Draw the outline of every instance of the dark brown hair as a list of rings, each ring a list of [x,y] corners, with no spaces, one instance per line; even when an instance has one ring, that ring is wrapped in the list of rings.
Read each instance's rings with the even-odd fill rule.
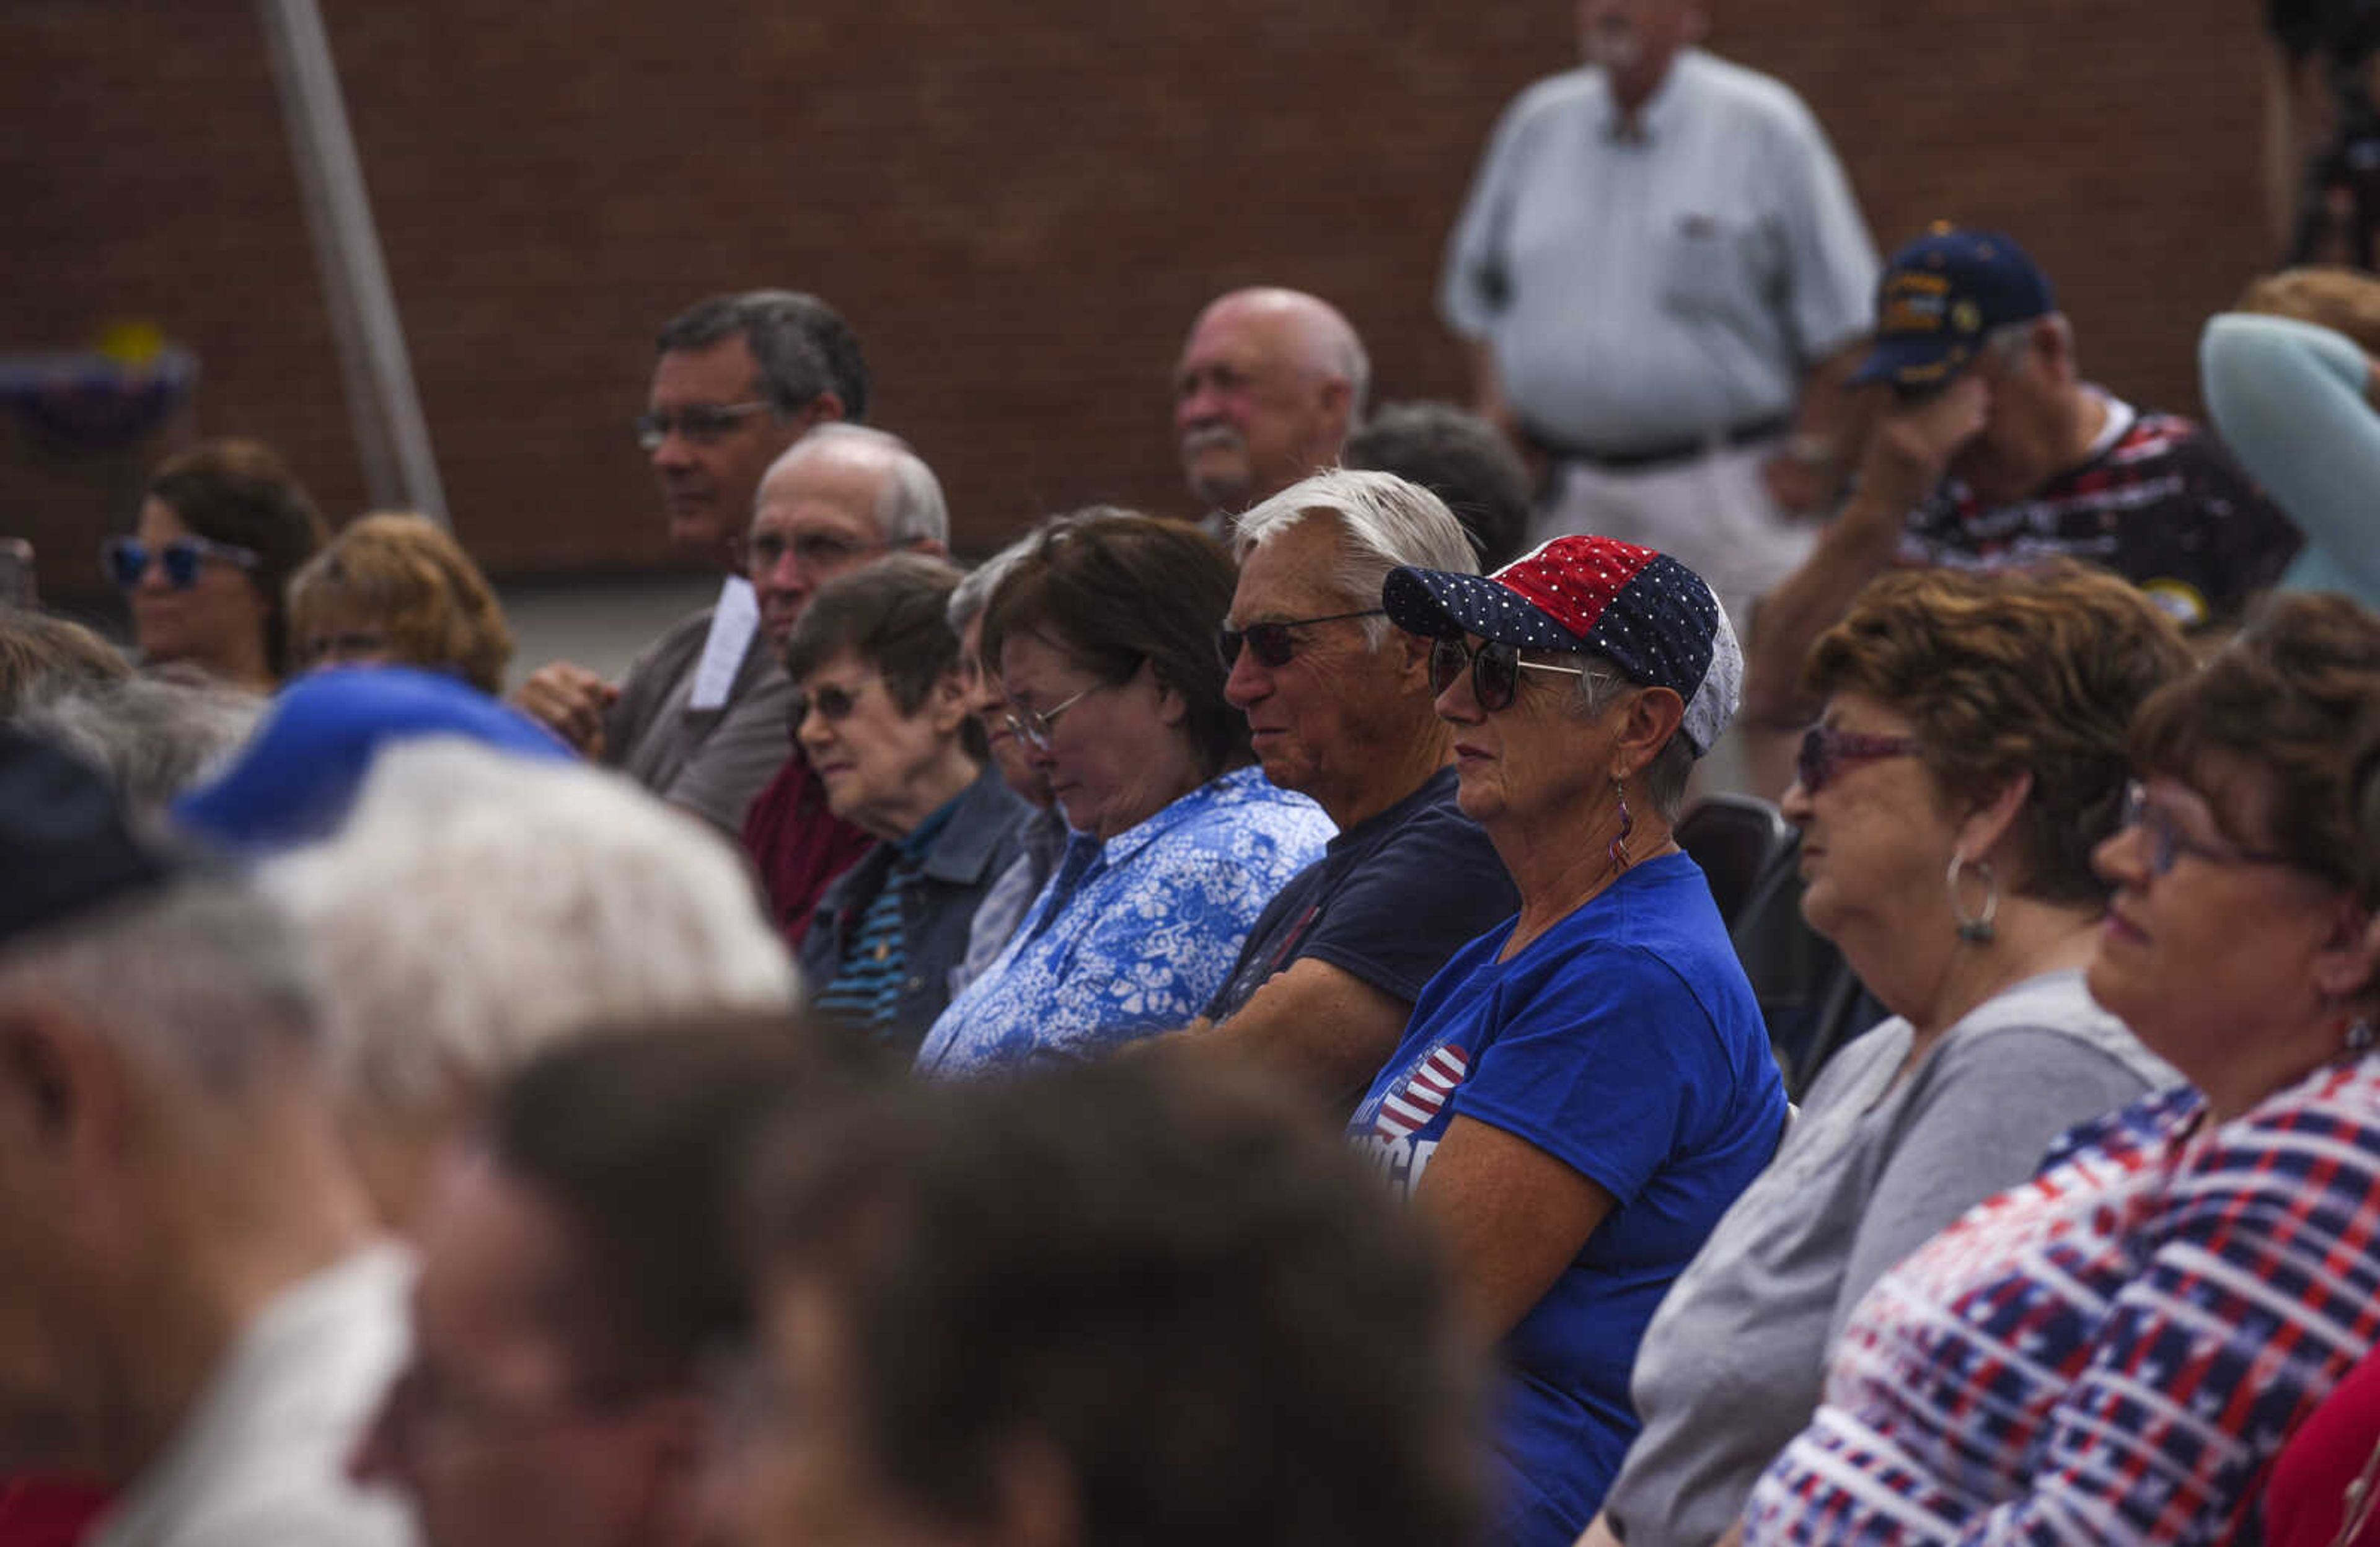
[[[773,1124],[836,1101],[874,1078],[862,1050],[786,1020],[731,1015],[613,1028],[556,1044],[529,1061],[499,1089],[491,1115],[488,1142],[497,1166],[564,1216],[577,1270],[555,1296],[585,1380],[597,1388],[629,1389],[691,1379],[700,1358],[748,1333],[750,1299],[739,1236],[739,1178]]]
[[[1037,636],[1104,680],[1122,684],[1146,661],[1160,684],[1174,689],[1188,706],[1184,727],[1206,779],[1250,761],[1249,733],[1245,715],[1222,696],[1226,674],[1216,648],[1216,634],[1230,607],[1236,582],[1236,568],[1220,544],[1191,526],[1134,514],[1115,514],[1049,529],[1002,580],[985,611],[981,643],[984,661],[996,664],[1010,636]]]
[[[947,620],[947,601],[964,576],[947,561],[918,554],[895,554],[824,583],[808,602],[785,641],[783,653],[786,672],[797,682],[846,651],[879,674],[903,713],[916,713],[936,683],[956,668],[960,640]]]
[[[425,517],[407,512],[379,512],[358,518],[295,574],[287,586],[291,632],[301,639],[318,625],[344,616],[369,620],[385,633],[393,656],[407,664],[450,670],[490,695],[500,693],[514,645],[502,608],[481,571],[449,533]]]
[[[268,664],[277,673],[288,669],[288,626],[285,591],[291,575],[325,544],[328,530],[317,506],[276,453],[256,441],[229,439],[203,443],[167,459],[152,474],[146,493],[170,508],[180,522],[198,537],[252,550],[260,562],[245,573],[266,604],[264,652]]]
[[[2103,571],[2062,560],[2030,571],[1985,574],[1934,568],[1890,573],[1864,591],[1848,615],[1815,643],[1804,665],[1804,687],[1815,695],[1858,692],[1911,719],[1923,746],[1920,756],[1945,792],[1955,800],[1984,802],[2022,772],[2034,774],[2033,787],[2015,822],[2023,874],[2012,879],[2020,894],[2057,902],[2102,900],[2109,890],[2089,865],[2092,849],[2114,831],[2129,774],[2126,736],[2135,713],[2153,690],[2191,668],[2192,657],[2177,626],[2130,583]]]
[[[761,1171],[756,1229],[771,1285],[817,1285],[846,1336],[862,1442],[887,1485],[909,1505],[960,1525],[995,1517],[1001,1456],[1018,1442],[1048,1448],[1073,1484],[1086,1541],[1160,1547],[1355,1547],[1386,1540],[1470,1542],[1478,1521],[1476,1370],[1439,1266],[1415,1226],[1355,1155],[1286,1098],[1245,1075],[1121,1060],[1003,1081],[890,1088],[789,1137]]]
[[[2236,842],[2277,852],[2295,864],[2352,891],[2365,907],[2380,907],[2380,617],[2342,595],[2293,594],[2273,598],[2197,672],[2163,688],[2143,707],[2132,735],[2132,753],[2142,771],[2170,775],[2204,794]],[[2209,767],[2210,760],[2231,761],[2250,777],[2210,788],[2227,771]]]

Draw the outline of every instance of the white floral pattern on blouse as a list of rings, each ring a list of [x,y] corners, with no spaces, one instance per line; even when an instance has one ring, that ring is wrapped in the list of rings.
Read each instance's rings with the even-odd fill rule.
[[[1302,869],[1319,859],[1336,827],[1313,801],[1270,785],[1260,768],[1247,767],[1212,780],[1103,844],[1089,834],[1075,834],[1046,886],[1000,956],[935,1021],[919,1051],[917,1072],[943,1078],[983,1074],[1043,1059],[1085,1057],[1190,1022],[1227,976],[1249,931],[1275,894]]]

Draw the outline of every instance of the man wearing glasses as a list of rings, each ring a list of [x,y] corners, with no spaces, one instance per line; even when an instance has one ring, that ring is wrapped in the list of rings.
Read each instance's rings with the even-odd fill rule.
[[[718,603],[676,623],[642,652],[616,686],[569,662],[556,662],[537,671],[516,693],[516,704],[585,753],[621,769],[656,793],[735,834],[756,794],[785,760],[791,688],[764,640],[754,590],[742,572],[742,541],[762,475],[782,453],[815,424],[866,418],[869,377],[856,339],[838,313],[819,298],[794,291],[761,290],[710,298],[663,327],[648,406],[636,427],[661,489],[672,546],[683,556],[726,571]]]
[[[825,582],[901,551],[938,555],[947,553],[948,514],[941,485],[928,466],[899,436],[855,424],[826,424],[808,432],[779,457],[760,481],[745,547],[759,635],[772,677],[785,683],[783,693],[764,695],[773,712],[764,786],[750,799],[739,828],[775,920],[790,945],[799,948],[825,887],[873,847],[875,837],[831,811],[823,786],[791,737],[802,716],[798,694],[781,668],[782,651],[811,598]]]
[[[1345,1115],[1396,1047],[1420,990],[1457,949],[1513,913],[1519,904],[1508,872],[1482,830],[1457,809],[1451,736],[1435,712],[1427,641],[1390,627],[1380,603],[1381,581],[1399,565],[1476,572],[1468,538],[1437,496],[1391,474],[1331,469],[1292,486],[1242,518],[1240,577],[1219,643],[1231,670],[1224,694],[1248,718],[1254,750],[1272,784],[1316,799],[1340,828],[1322,858],[1290,880],[1252,929],[1232,971],[1184,1045],[1283,1071]]]
[[[1784,755],[1805,716],[1796,690],[1803,656],[1870,580],[1893,565],[2002,569],[2063,556],[2100,565],[2133,581],[2188,630],[2235,621],[2252,594],[2275,580],[2302,539],[2211,435],[2185,418],[2139,409],[2080,376],[2073,334],[2045,274],[2009,237],[1939,224],[1893,255],[1879,286],[1874,347],[1853,382],[1884,384],[1892,396],[1864,452],[1852,493],[1803,565],[1766,599],[1753,620],[1743,717],[1763,785],[1782,787]]]

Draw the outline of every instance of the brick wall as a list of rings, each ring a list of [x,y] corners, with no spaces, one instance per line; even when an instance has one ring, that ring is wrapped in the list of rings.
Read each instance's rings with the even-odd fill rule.
[[[1179,511],[1165,384],[1183,330],[1206,298],[1242,282],[1286,282],[1338,299],[1369,340],[1383,396],[1459,395],[1463,374],[1430,304],[1440,248],[1489,125],[1516,89],[1571,58],[1568,6],[1412,0],[1210,0],[1196,7],[1061,0],[782,0],[741,6],[565,0],[536,5],[323,3],[456,527],[492,569],[511,573],[646,566],[663,559],[652,495],[625,426],[641,404],[653,326],[695,296],[764,283],[814,288],[846,311],[880,377],[878,421],[910,435],[946,477],[965,548],[981,551],[1042,511],[1099,498]],[[2093,372],[2141,398],[2192,407],[2193,332],[2265,255],[2255,177],[2255,6],[2232,0],[1720,0],[1714,47],[1785,78],[1812,102],[1843,155],[1883,247],[1943,213],[2017,231],[2058,278]],[[0,11],[0,88],[18,131],[0,140],[0,348],[76,345],[109,318],[152,318],[203,358],[199,429],[259,434],[285,449],[335,515],[365,498],[255,7],[246,0],[14,0]],[[0,521],[42,539],[48,586],[79,585],[95,535],[128,518],[126,467],[64,461],[0,426]]]

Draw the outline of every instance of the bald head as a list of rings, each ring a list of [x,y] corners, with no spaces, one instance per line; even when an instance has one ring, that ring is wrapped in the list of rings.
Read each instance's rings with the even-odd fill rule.
[[[1336,460],[1351,427],[1360,416],[1368,382],[1368,361],[1354,328],[1335,308],[1313,296],[1289,289],[1264,287],[1232,291],[1208,305],[1194,326],[1176,371],[1176,428],[1185,478],[1194,495],[1214,508],[1235,515]]]
[[[904,440],[880,430],[835,422],[814,428],[779,457],[760,481],[747,544],[747,566],[760,606],[763,631],[781,647],[814,591],[826,580],[892,551],[946,552],[949,525],[945,500],[936,476]]]

